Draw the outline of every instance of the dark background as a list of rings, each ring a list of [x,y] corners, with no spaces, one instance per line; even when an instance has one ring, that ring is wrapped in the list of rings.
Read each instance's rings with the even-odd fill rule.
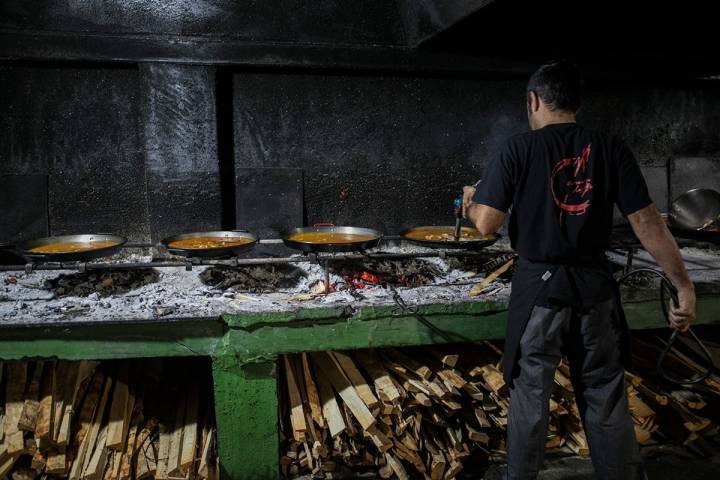
[[[451,222],[452,201],[463,185],[476,181],[507,136],[526,130],[524,88],[528,75],[544,60],[563,57],[576,60],[586,73],[587,92],[580,121],[624,137],[638,156],[657,204],[666,209],[669,199],[692,187],[720,187],[720,69],[713,45],[710,7],[695,1],[660,6],[653,2],[597,2],[486,0],[465,1],[305,2],[294,0],[240,1],[221,0],[41,2],[10,0],[0,3],[0,240],[13,242],[46,234],[109,232],[127,235],[132,241],[156,241],[169,234],[202,229],[247,227],[271,237],[292,226],[322,222],[374,227],[391,234],[411,225]]]

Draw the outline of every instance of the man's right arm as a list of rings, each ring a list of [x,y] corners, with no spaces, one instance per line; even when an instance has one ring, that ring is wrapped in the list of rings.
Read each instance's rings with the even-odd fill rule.
[[[666,224],[653,203],[627,216],[633,230],[645,249],[650,253],[678,290],[679,307],[671,306],[670,313],[670,321],[673,327],[685,331],[695,319],[696,313],[694,287],[688,275],[678,247]]]

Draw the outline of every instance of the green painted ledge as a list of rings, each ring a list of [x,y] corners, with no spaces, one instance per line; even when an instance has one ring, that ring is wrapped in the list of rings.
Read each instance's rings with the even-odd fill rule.
[[[41,326],[0,328],[0,358],[6,360],[27,358],[100,359],[189,356],[219,356],[230,352],[247,361],[257,361],[284,353],[307,351],[395,346],[426,345],[446,341],[410,315],[397,315],[393,306],[368,307],[356,310],[348,306],[336,306],[327,308],[304,308],[294,311],[239,314],[228,314],[215,320],[207,319],[152,323],[66,326]],[[434,304],[421,307],[422,315],[457,342],[504,338],[507,305],[497,302],[467,302],[456,304]],[[625,309],[632,329],[661,328],[665,326],[658,302],[654,300],[626,302]],[[715,294],[698,297],[698,324],[720,323],[720,295]]]
[[[224,317],[229,326],[229,343],[238,355],[249,360],[258,360],[279,354],[306,351],[331,350],[377,347],[423,345],[446,342],[446,340],[421,323],[412,315],[394,315],[393,307],[369,307],[358,311],[335,309],[298,310],[295,315],[286,313],[280,318],[269,318],[265,316],[232,316]],[[463,342],[503,338],[505,333],[506,310],[503,304],[473,302],[463,304],[441,305],[431,305],[421,308],[420,312],[424,317],[456,342]]]
[[[355,311],[349,308],[332,308],[300,309],[294,312],[230,315],[223,316],[229,328],[228,342],[238,355],[249,361],[258,361],[284,353],[321,350],[420,345],[446,343],[444,339],[422,324],[413,316],[405,315],[395,316],[393,307],[370,307]],[[505,304],[488,302],[468,302],[457,304],[435,304],[422,307],[420,311],[423,316],[457,342],[464,342],[504,338],[507,312]],[[632,330],[666,327],[657,300],[645,300],[626,303],[625,309]],[[720,323],[720,295],[710,295],[698,298],[698,324]]]
[[[92,359],[96,360],[109,359],[188,356],[211,356],[222,349],[226,326],[220,319],[214,320],[203,320],[149,323],[71,326],[29,326],[0,329],[0,359],[9,360],[36,358],[58,358],[70,360]]]

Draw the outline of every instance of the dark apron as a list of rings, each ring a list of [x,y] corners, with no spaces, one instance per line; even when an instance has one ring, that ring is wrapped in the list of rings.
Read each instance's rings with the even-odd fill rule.
[[[621,340],[621,360],[624,367],[629,369],[631,357],[629,329],[622,307],[618,285],[614,278],[608,261],[603,257],[579,259],[571,263],[558,263],[536,262],[520,257],[513,279],[508,315],[503,364],[504,380],[510,387],[517,373],[516,369],[519,355],[520,340],[535,305],[559,309],[567,307],[589,307],[611,299],[616,302],[612,320]]]

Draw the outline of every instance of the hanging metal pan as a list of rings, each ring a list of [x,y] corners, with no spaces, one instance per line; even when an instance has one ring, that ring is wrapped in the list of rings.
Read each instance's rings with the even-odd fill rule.
[[[668,215],[670,226],[687,230],[700,230],[709,226],[720,219],[720,192],[710,189],[693,189],[683,194],[673,201]]]
[[[408,229],[401,232],[401,236],[406,240],[416,244],[432,248],[471,249],[479,249],[492,245],[500,238],[499,234],[482,235],[476,229],[468,227],[462,227],[461,230],[460,240],[454,240],[454,226],[421,226]]]
[[[32,261],[59,262],[84,261],[112,255],[121,250],[127,239],[120,236],[108,234],[83,234],[79,235],[70,235],[47,237],[33,240],[22,243],[18,246],[18,250],[23,256]]]
[[[306,253],[321,252],[338,252],[361,251],[377,247],[382,239],[383,234],[379,231],[367,228],[344,226],[336,226],[329,224],[323,224],[310,227],[302,227],[291,230],[283,239],[284,244],[289,247]]]
[[[234,255],[253,249],[258,242],[258,238],[252,233],[240,230],[232,231],[216,231],[187,233],[173,236],[164,239],[160,242],[171,254],[192,257],[214,258]]]

